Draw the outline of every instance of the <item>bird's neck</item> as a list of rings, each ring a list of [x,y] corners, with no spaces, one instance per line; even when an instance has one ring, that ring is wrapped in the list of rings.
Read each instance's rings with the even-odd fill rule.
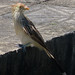
[[[15,20],[17,21],[23,18],[21,17],[25,17],[24,16],[23,12],[21,12],[15,11],[13,15],[14,19]]]

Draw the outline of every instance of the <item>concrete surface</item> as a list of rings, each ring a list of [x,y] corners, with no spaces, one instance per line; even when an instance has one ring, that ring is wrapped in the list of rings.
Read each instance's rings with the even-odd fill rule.
[[[75,8],[73,7],[66,7],[54,5],[50,4],[50,1],[46,2],[36,3],[24,3],[29,6],[30,10],[29,11],[25,11],[25,15],[31,20],[40,32],[44,38],[46,40],[44,41],[49,40],[55,37],[60,36],[73,31],[75,30]],[[10,50],[14,50],[18,48],[17,45],[18,44],[20,43],[19,39],[16,37],[14,29],[13,20],[12,21],[11,7],[10,5],[15,3],[11,2],[6,3],[2,2],[4,3],[0,3],[1,4],[0,7],[0,54],[2,54],[9,51]]]

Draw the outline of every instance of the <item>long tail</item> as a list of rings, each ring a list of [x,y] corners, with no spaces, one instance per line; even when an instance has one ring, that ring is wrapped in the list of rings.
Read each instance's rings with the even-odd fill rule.
[[[67,75],[63,68],[62,68],[58,62],[55,58],[48,50],[48,49],[43,47],[44,49],[44,50],[48,56],[48,57],[53,59],[53,60],[56,64],[60,71],[61,71],[62,75]]]

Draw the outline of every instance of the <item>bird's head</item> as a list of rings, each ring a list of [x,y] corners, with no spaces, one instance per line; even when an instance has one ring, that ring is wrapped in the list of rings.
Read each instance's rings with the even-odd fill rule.
[[[13,13],[15,11],[19,12],[23,12],[25,10],[29,10],[29,8],[25,5],[22,3],[18,3],[14,5],[12,5],[12,7]]]

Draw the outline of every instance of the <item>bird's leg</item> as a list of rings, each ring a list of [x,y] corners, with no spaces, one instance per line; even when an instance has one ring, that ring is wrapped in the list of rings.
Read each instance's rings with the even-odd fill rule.
[[[30,45],[31,43],[30,42],[24,45],[25,44],[18,44],[20,48],[21,47],[24,53],[25,51],[26,53],[26,47]]]

